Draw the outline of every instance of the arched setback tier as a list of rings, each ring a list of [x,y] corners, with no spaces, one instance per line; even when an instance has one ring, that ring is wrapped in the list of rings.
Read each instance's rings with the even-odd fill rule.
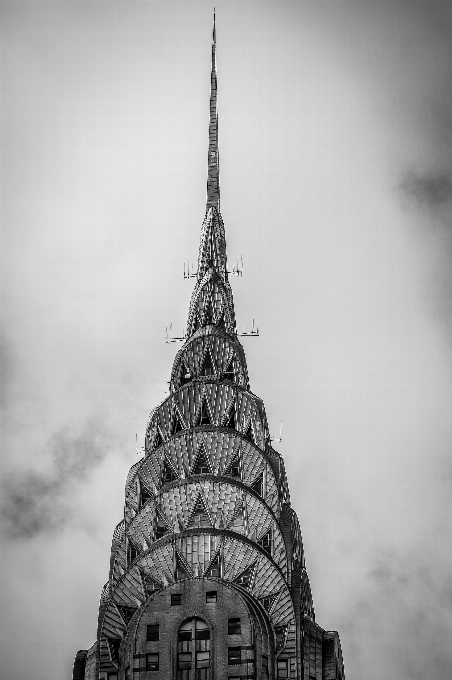
[[[146,503],[128,525],[126,534],[139,551],[146,549],[164,533],[176,533],[200,526],[207,528],[211,527],[220,530],[226,529],[239,533],[256,542],[260,541],[266,536],[270,535],[267,544],[267,550],[282,569],[286,562],[284,541],[276,517],[258,495],[242,485],[236,484],[232,481],[218,481],[216,477],[206,480],[183,482],[161,492],[152,500]]]
[[[137,555],[151,547],[153,542],[173,532],[176,539],[181,532],[201,528],[207,530],[230,531],[244,536],[264,548],[265,552],[271,556],[287,578],[288,574],[288,563],[285,545],[281,531],[274,515],[262,501],[248,490],[232,483],[228,484],[205,480],[198,483],[192,482],[173,487],[146,504],[128,525],[122,536],[122,542],[116,542],[113,574],[120,574]],[[189,552],[196,552],[195,548],[190,548]],[[190,559],[198,559],[195,554]]]
[[[201,379],[209,377],[219,380],[228,380],[247,390],[249,389],[249,382],[245,354],[242,346],[236,336],[227,335],[222,328],[211,325],[200,329],[186,342],[176,355],[173,365],[170,384],[170,392],[173,392],[183,385],[195,379]]]
[[[201,677],[205,680],[225,680],[233,675],[262,677],[267,668],[273,678],[275,664],[276,640],[266,612],[238,587],[215,579],[194,579],[173,586],[151,596],[131,621],[127,632],[120,645],[118,655],[125,674],[118,679],[125,680],[127,667],[132,668],[131,677],[140,677],[151,661],[158,665],[163,677],[179,678],[180,666],[195,669],[198,664],[203,670],[188,677]],[[180,605],[170,605],[175,596],[180,596]]]
[[[278,518],[280,502],[286,500],[287,494],[280,499],[279,495],[287,487],[283,465],[279,457],[269,456],[245,437],[232,428],[216,428],[212,426],[199,426],[196,428],[180,432],[168,441],[149,453],[131,469],[127,480],[125,489],[126,509],[126,520],[130,521],[143,503],[143,497],[153,496],[162,488],[166,488],[173,483],[193,477],[199,469],[205,469],[204,474],[232,479],[256,490]],[[206,468],[201,468],[199,464],[201,454],[206,464]]]
[[[229,426],[252,440],[261,450],[265,450],[269,437],[267,422],[263,402],[257,396],[230,382],[206,381],[194,381],[185,385],[172,394],[151,413],[146,432],[146,452],[150,452],[179,432],[202,425],[211,425],[216,427]]]
[[[225,556],[221,536],[239,534],[252,541],[269,554],[285,576],[287,582],[300,603],[301,611],[315,620],[311,590],[302,552],[296,553],[301,543],[301,534],[293,529],[288,539],[284,535],[284,530],[288,525],[283,522],[278,525],[266,506],[260,505],[256,513],[265,528],[261,531],[256,531],[252,539],[247,533],[247,526],[240,514],[232,510],[226,530],[215,530],[215,527],[200,527],[184,530],[184,541],[181,542],[181,528],[177,534],[164,533],[166,542],[179,540],[181,544],[179,550],[181,571],[187,566],[188,573],[197,575],[206,572],[220,574],[225,572]],[[112,590],[137,558],[154,544],[148,538],[155,532],[158,524],[163,525],[161,505],[152,500],[128,527],[123,520],[117,527],[113,537],[110,564],[110,585]],[[147,585],[148,589],[161,588],[161,583],[150,581]],[[255,525],[258,520],[253,517],[252,521]],[[157,539],[160,546],[163,539]],[[217,537],[212,539],[212,533]]]
[[[119,609],[123,621],[133,614],[153,592],[187,579],[202,577],[207,578],[214,576],[242,587],[259,602],[268,612],[272,625],[286,625],[293,619],[293,604],[284,573],[262,548],[244,537],[228,531],[221,532],[201,529],[188,531],[175,537],[164,538],[157,542],[147,551],[139,555],[123,574],[113,574],[108,587],[108,595]],[[103,624],[114,628],[119,626],[117,617],[111,620],[102,616]]]

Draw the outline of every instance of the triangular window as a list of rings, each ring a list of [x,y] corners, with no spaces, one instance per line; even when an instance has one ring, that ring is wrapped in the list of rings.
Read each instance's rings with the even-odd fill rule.
[[[209,517],[201,500],[198,501],[191,515],[187,528],[192,528],[207,527],[212,525],[211,521]]]
[[[252,491],[253,490],[262,497],[263,497],[263,478],[262,473],[255,481],[251,486]]]
[[[176,434],[176,433],[185,429],[185,425],[182,420],[180,414],[176,408],[174,412],[173,422],[172,435]]]
[[[111,638],[107,637],[107,640],[111,658],[112,661],[118,661],[119,659],[119,651],[122,640],[121,638]]]
[[[187,368],[184,362],[182,360],[181,364],[179,378],[179,382],[181,386],[189,382],[192,378],[190,371]]]
[[[246,438],[253,443],[254,443],[254,435],[252,427],[251,418],[248,425],[248,426],[244,434],[245,438]]]
[[[147,597],[151,595],[162,588],[161,584],[160,584],[150,576],[141,571],[142,580],[144,589]]]
[[[129,566],[135,559],[138,556],[139,552],[138,550],[131,540],[128,540],[127,553],[127,561]]]
[[[152,500],[153,497],[147,488],[142,484],[139,486],[141,487],[140,492],[140,507],[143,507],[148,501]]]
[[[285,640],[287,628],[287,626],[276,626],[275,628],[275,632],[277,645],[277,649],[284,647]]]
[[[169,483],[177,479],[177,475],[176,474],[172,468],[168,463],[166,459],[164,459],[163,467],[162,472],[162,484]]]
[[[212,424],[210,415],[206,400],[205,397],[202,402],[201,408],[198,419],[198,425],[210,425]]]
[[[271,530],[269,530],[258,542],[258,543],[264,550],[266,552],[271,556],[272,553],[271,548]]]
[[[235,477],[240,477],[240,462],[238,452],[231,461],[226,469],[223,474],[228,476]]]
[[[211,376],[215,375],[215,372],[213,363],[211,355],[209,349],[206,353],[202,367],[201,371],[201,375],[206,376]]]
[[[159,427],[157,426],[156,434],[154,438],[154,444],[153,442],[154,449],[155,449],[160,446],[163,442]]]
[[[156,516],[155,535],[155,540],[157,540],[164,536],[168,531],[168,528],[166,524],[160,516],[158,512]]]
[[[180,555],[176,551],[176,575],[175,573],[176,580],[186,579],[192,577],[188,568],[184,563]]]
[[[234,579],[234,583],[242,586],[246,588],[250,587],[252,582],[254,571],[255,563],[253,563]]]
[[[132,607],[128,606],[119,606],[118,604],[118,608],[126,624],[128,625],[135,612],[137,611],[137,608]]]
[[[218,552],[212,560],[206,573],[206,577],[221,577],[221,566],[220,553]]]
[[[276,595],[272,595],[262,598],[260,601],[262,605],[267,612],[269,611],[276,597]]]
[[[212,323],[212,319],[213,315],[212,314],[212,308],[210,300],[209,300],[205,306],[204,309],[204,325],[208,325]]]
[[[232,357],[226,369],[226,370],[223,374],[223,378],[227,380],[233,381],[235,380],[234,365],[234,363]]]
[[[233,429],[235,429],[236,425],[235,406],[236,405],[232,404],[225,422],[223,426]]]
[[[201,446],[198,453],[195,463],[192,470],[193,475],[203,474],[207,474],[211,473],[211,471],[205,450],[203,446]]]
[[[239,532],[242,533],[244,529],[244,515],[243,508],[244,507],[240,506],[235,513],[232,523],[230,527],[231,530],[243,530]]]

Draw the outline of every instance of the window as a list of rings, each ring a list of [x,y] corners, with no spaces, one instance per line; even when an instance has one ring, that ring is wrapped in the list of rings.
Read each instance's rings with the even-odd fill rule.
[[[121,639],[115,638],[107,638],[109,646],[110,652],[110,653],[112,660],[117,661],[119,660],[119,652],[121,643]]]
[[[155,436],[153,445],[155,449],[160,446],[163,442],[163,440],[159,429],[157,425],[157,428]]]
[[[211,472],[206,456],[206,452],[202,446],[199,451],[197,456],[196,461],[191,474],[195,475],[200,474],[208,474]]]
[[[263,478],[262,473],[252,485],[251,487],[259,496],[263,497]]]
[[[210,640],[210,630],[206,624],[201,620],[196,620],[195,635],[195,639],[198,640]]]
[[[210,629],[204,620],[197,618],[192,618],[185,621],[178,630],[177,641],[177,680],[209,680],[210,676]]]
[[[173,482],[176,478],[177,480],[177,476],[170,466],[166,460],[164,460],[164,462],[162,470],[162,482],[163,484]]]
[[[118,674],[116,673],[112,673],[108,674],[108,680],[118,680]]]
[[[184,423],[180,414],[176,409],[174,413],[173,420],[172,433],[173,435],[185,429],[185,423]]]
[[[234,381],[235,377],[234,372],[234,368],[233,359],[231,359],[226,370],[223,374],[223,378],[227,380]]]
[[[264,655],[262,657],[262,672],[264,676],[268,676],[268,656]]]
[[[251,420],[250,420],[247,428],[244,434],[245,437],[253,443],[255,443],[254,438],[253,430],[252,427]]]
[[[229,647],[228,650],[228,665],[232,665],[241,664],[241,647]]]
[[[284,646],[285,636],[286,630],[286,626],[277,626],[275,629],[276,640],[277,644],[277,649],[278,649]]]
[[[240,477],[240,465],[238,456],[236,456],[225,471],[224,474],[229,476],[236,477]]]
[[[217,591],[210,591],[206,592],[206,603],[216,603],[217,601]]]
[[[157,624],[150,624],[152,625],[147,625],[147,641],[158,641],[159,639],[159,625]]]
[[[200,425],[211,425],[212,423],[208,407],[207,406],[205,398],[202,403],[201,410],[200,410],[197,424]]]
[[[190,641],[192,640],[192,627],[191,624],[189,628],[188,629],[185,625],[179,630],[178,635],[178,640],[179,642]]]
[[[146,670],[149,671],[158,671],[159,669],[159,654],[157,653],[153,653],[151,654],[147,654],[146,657]]]
[[[182,362],[180,370],[180,385],[181,385],[185,384],[191,380],[191,375],[184,362]]]
[[[120,612],[123,618],[127,625],[128,625],[130,621],[137,609],[132,607],[126,606],[118,606]],[[122,640],[118,639],[113,641],[116,646],[117,644],[117,652],[119,652],[119,648],[121,641]]]
[[[179,554],[176,551],[176,572],[175,574],[176,580],[181,580],[187,578],[191,576],[187,567],[183,563],[181,558]]]
[[[186,528],[203,527],[211,526],[212,522],[210,521],[209,517],[205,511],[203,506],[197,506],[194,511]]]
[[[264,608],[267,612],[269,611],[274,600],[274,596],[269,596],[261,599],[261,602]]]
[[[255,562],[246,569],[235,579],[235,583],[244,587],[247,588],[250,586],[254,571]]]
[[[128,543],[128,550],[127,552],[128,564],[131,564],[139,554],[137,549],[133,543],[129,540]]]
[[[277,677],[280,678],[287,678],[288,676],[288,663],[286,659],[282,659],[284,660],[277,660]]]
[[[208,570],[206,574],[206,576],[216,577],[220,577],[221,575],[221,567],[220,556],[218,552],[217,554],[212,561]]]
[[[141,485],[140,494],[140,507],[142,507],[149,501],[153,498],[148,489],[143,485]]]
[[[147,598],[155,592],[161,589],[161,585],[145,573],[142,573],[142,579],[146,594]]]
[[[205,376],[213,376],[215,373],[212,359],[209,351],[207,351],[203,364],[201,371],[201,374]]]
[[[179,653],[178,656],[178,669],[181,670],[186,670],[184,669],[190,670],[192,665],[192,656],[191,652],[185,652],[183,653]]]
[[[224,426],[235,430],[236,424],[235,411],[234,404],[230,409],[229,413],[224,423]]]
[[[208,650],[204,651],[196,652],[196,668],[205,668],[209,666],[210,658],[210,650]]]
[[[162,538],[167,531],[167,530],[166,526],[159,522],[159,523],[156,528],[156,535],[155,533],[156,540]]]
[[[241,629],[240,618],[230,618],[228,621],[228,635],[232,635],[241,634]]]
[[[258,543],[270,556],[271,554],[271,530],[264,535]]]
[[[183,604],[182,603],[182,595],[181,593],[171,594],[171,606],[175,606]]]

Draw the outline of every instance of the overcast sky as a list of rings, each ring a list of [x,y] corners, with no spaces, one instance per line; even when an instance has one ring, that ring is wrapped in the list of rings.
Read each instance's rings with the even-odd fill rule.
[[[276,434],[283,419],[281,453],[286,461],[293,506],[299,515],[318,624],[340,632],[347,680],[442,680],[452,675],[452,432],[452,106],[452,6],[450,2],[217,2],[217,18],[221,194],[230,263],[243,255],[244,277],[232,280],[239,328],[257,318],[261,337],[244,340],[253,391],[264,400],[271,430]],[[111,533],[121,519],[127,470],[136,461],[135,434],[142,446],[148,412],[164,398],[177,346],[164,344],[165,325],[171,321],[176,334],[184,329],[193,281],[183,281],[183,261],[195,261],[205,207],[212,2],[2,2],[1,126],[3,379],[2,680],[61,680],[71,677],[74,654],[95,642],[100,591],[108,576]]]

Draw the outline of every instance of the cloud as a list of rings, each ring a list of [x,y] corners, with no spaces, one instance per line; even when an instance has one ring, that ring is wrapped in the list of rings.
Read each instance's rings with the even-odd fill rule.
[[[439,678],[447,676],[452,664],[452,653],[448,639],[450,631],[450,605],[452,601],[452,579],[447,569],[440,563],[433,564],[429,558],[429,540],[423,545],[419,543],[404,554],[394,550],[382,548],[379,555],[369,562],[369,570],[360,592],[356,592],[351,607],[345,614],[340,626],[345,638],[354,641],[344,659],[350,664],[350,653],[353,649],[356,655],[353,664],[356,677],[374,677],[365,666],[373,656],[375,666],[375,677],[403,677],[415,680],[422,680],[426,677]],[[373,645],[374,651],[364,649],[369,644]]]
[[[27,540],[41,534],[50,534],[60,531],[70,519],[72,514],[71,499],[74,489],[92,473],[93,467],[98,466],[105,458],[109,449],[109,441],[104,428],[95,422],[90,420],[84,427],[80,434],[73,434],[68,429],[59,431],[50,437],[49,444],[51,455],[51,469],[43,473],[34,470],[14,471],[8,474],[3,481],[2,525],[7,538]]]
[[[423,290],[422,295],[430,315],[441,322],[450,338],[452,333],[452,284],[451,267],[452,245],[452,165],[444,163],[440,157],[440,150],[435,148],[436,161],[433,165],[433,169],[426,169],[422,171],[406,170],[398,186],[399,196],[409,217],[407,233],[413,248],[413,256],[418,278],[422,282]]]
[[[422,175],[410,170],[400,184],[401,190],[407,195],[415,199],[418,203],[427,205],[433,208],[446,204],[452,201],[452,182],[451,175],[447,172],[427,172]]]

